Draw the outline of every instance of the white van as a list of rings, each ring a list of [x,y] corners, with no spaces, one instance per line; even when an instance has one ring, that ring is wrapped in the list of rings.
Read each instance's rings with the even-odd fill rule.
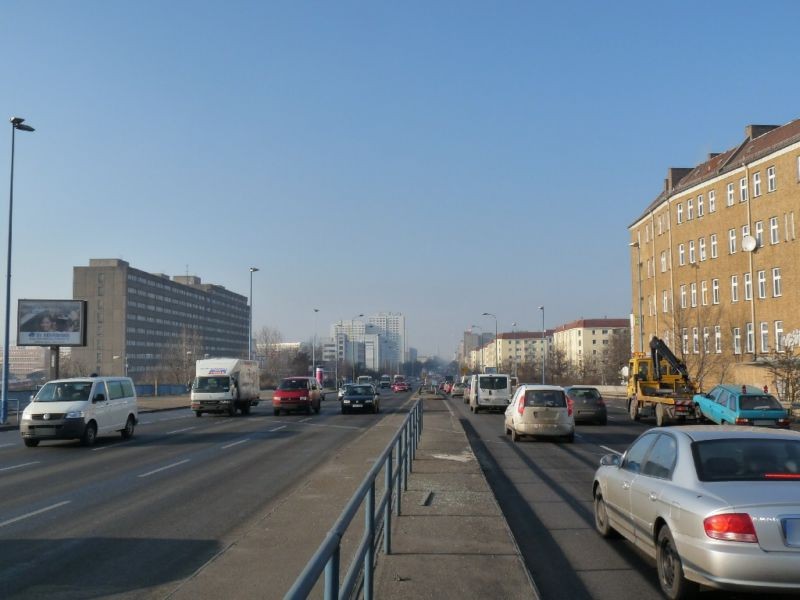
[[[470,410],[474,413],[478,413],[481,409],[492,410],[505,410],[510,402],[511,396],[511,379],[509,375],[505,374],[478,374],[472,376],[469,389],[469,400]]]
[[[20,422],[20,432],[26,446],[35,448],[41,440],[64,439],[80,439],[84,446],[92,446],[97,436],[119,432],[125,440],[131,437],[138,422],[138,404],[132,379],[125,377],[89,377],[49,381],[43,386],[24,410]]]

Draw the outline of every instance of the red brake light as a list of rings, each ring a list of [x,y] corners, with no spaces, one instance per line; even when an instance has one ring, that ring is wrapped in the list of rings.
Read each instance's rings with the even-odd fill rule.
[[[745,418],[738,417],[735,422],[736,425],[750,425],[752,424],[750,420]]]
[[[603,398],[601,397],[599,397],[597,403],[598,406],[605,406],[605,402]]]
[[[525,404],[525,396],[521,394],[520,399],[518,405],[518,413],[523,416]]]
[[[716,539],[728,541],[746,542],[755,543],[758,541],[751,517],[746,513],[726,513],[709,517],[704,520],[704,528],[707,536]]]
[[[764,478],[768,480],[800,480],[800,474],[796,473],[765,473]]]
[[[567,396],[567,400],[568,416],[572,416],[573,412],[573,408],[574,402],[569,396]]]
[[[787,418],[780,418],[782,419],[778,419],[776,423],[778,427],[788,428],[791,424],[791,420]]]

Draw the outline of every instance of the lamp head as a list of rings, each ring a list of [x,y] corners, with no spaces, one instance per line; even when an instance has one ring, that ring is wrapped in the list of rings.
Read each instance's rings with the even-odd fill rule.
[[[254,267],[250,267],[250,269],[249,269],[251,273],[257,272],[261,269]]]

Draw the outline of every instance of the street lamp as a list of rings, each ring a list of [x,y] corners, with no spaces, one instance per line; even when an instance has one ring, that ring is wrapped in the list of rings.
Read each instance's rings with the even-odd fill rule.
[[[357,382],[356,381],[356,366],[355,349],[355,345],[354,334],[351,338],[351,355],[353,362],[352,368],[353,372],[353,383]],[[351,336],[354,332],[354,327],[353,325],[356,318],[361,318],[365,315],[359,314],[351,319],[351,326],[350,328]]]
[[[5,326],[3,356],[2,392],[0,399],[0,424],[5,424],[7,416],[10,339],[9,335],[10,321],[10,297],[11,275],[12,241],[13,191],[15,144],[15,130],[33,132],[35,128],[24,124],[25,118],[13,117],[10,120],[12,131],[10,183],[7,252],[7,271],[5,317]]]
[[[495,336],[494,341],[495,347],[496,353],[495,351],[496,356],[495,365],[495,372],[499,373],[500,369],[499,368],[499,362],[498,353],[499,351],[497,335],[497,316],[491,313],[485,312],[481,316],[490,316],[494,318],[495,324]]]
[[[316,378],[316,369],[315,350],[316,346],[317,324],[317,314],[320,310],[318,308],[314,308],[314,328],[312,346],[312,376]]]
[[[542,385],[546,384],[545,383],[545,367],[547,355],[547,349],[545,329],[545,325],[544,306],[538,306],[539,310],[541,310],[542,316],[542,337],[543,347],[542,370]]]
[[[477,328],[481,330],[481,334],[479,337],[479,342],[481,349],[481,355],[479,369],[480,372],[483,372],[484,366],[484,356],[483,333],[483,328],[480,326],[474,324],[469,327],[472,329]]]
[[[515,328],[518,323],[514,322],[512,324],[512,341],[513,363],[513,367],[514,377],[517,377],[517,364],[516,349]]]
[[[127,352],[124,358],[124,363],[125,375],[127,378],[128,374],[128,361]],[[112,358],[113,360],[117,360],[123,357],[119,355],[115,355]]]
[[[249,267],[250,275],[250,311],[248,341],[248,360],[252,360],[252,325],[253,303],[252,297],[253,297],[252,289],[253,285],[253,273],[259,271],[259,268],[253,267]]]
[[[642,304],[643,300],[642,293],[641,259],[641,252],[640,243],[638,241],[629,243],[629,246],[637,248],[637,259],[638,281],[638,288],[639,322],[640,352],[643,352],[644,341],[643,320],[643,308]]]

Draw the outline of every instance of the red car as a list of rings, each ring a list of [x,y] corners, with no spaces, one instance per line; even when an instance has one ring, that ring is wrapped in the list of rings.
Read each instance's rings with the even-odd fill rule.
[[[407,382],[401,381],[403,382],[397,382],[392,385],[392,389],[394,393],[405,392],[410,391],[410,386]]]
[[[278,416],[281,412],[298,411],[304,411],[308,414],[320,412],[321,393],[319,385],[315,378],[302,376],[284,378],[274,393],[272,400],[274,415]]]

